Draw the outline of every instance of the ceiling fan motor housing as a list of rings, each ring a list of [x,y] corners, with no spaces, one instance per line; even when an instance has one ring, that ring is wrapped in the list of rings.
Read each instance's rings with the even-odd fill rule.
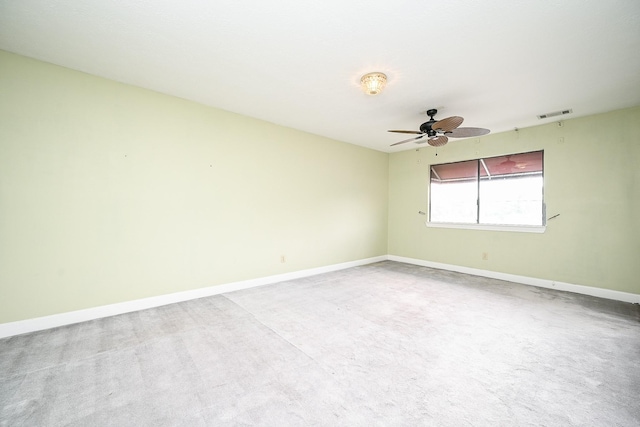
[[[420,125],[420,131],[427,134],[431,137],[436,135],[436,131],[432,129],[432,126],[436,121],[432,119],[432,120],[429,121],[424,123]]]

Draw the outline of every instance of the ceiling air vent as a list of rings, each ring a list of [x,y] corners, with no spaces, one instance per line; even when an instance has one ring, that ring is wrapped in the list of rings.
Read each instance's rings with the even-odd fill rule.
[[[537,116],[539,120],[540,119],[544,119],[562,115],[570,114],[572,113],[572,109],[565,109],[567,110],[563,110],[542,114]]]

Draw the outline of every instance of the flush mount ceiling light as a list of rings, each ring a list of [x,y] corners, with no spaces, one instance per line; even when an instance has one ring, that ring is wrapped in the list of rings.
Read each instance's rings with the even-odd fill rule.
[[[380,72],[373,72],[364,75],[361,79],[361,86],[364,92],[370,95],[376,95],[380,93],[386,85],[387,77],[386,75]]]

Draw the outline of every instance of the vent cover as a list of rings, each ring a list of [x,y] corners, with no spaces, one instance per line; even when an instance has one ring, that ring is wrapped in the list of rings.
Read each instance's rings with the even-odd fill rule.
[[[537,115],[538,119],[542,119],[563,115],[570,114],[572,113],[572,109],[565,109],[567,110],[562,110],[543,114]]]

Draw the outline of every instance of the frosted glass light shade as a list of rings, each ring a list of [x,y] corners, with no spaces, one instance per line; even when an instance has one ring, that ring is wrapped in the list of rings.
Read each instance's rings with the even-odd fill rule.
[[[374,72],[363,75],[361,79],[361,86],[364,92],[370,95],[376,95],[380,93],[386,85],[387,77],[385,74],[378,72]]]

